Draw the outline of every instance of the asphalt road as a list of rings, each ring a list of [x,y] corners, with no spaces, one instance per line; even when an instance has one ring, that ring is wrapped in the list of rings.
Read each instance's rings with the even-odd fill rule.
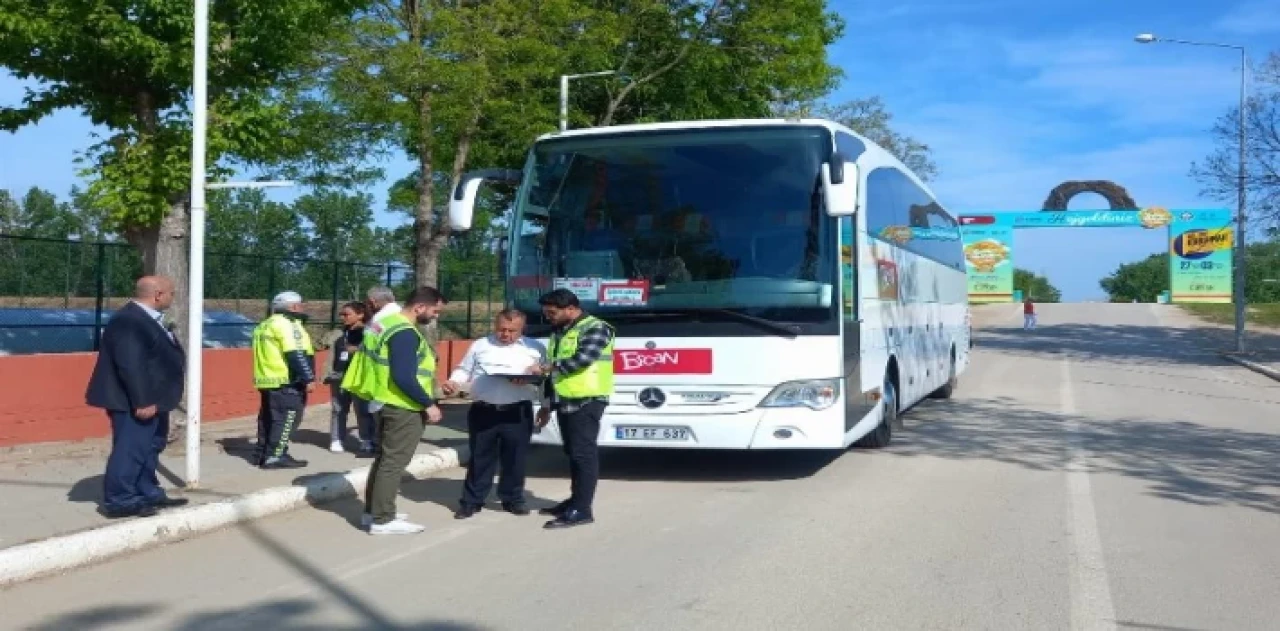
[[[1024,333],[1012,305],[987,314],[974,365],[953,401],[921,404],[888,450],[837,455],[620,452],[607,457],[594,526],[567,531],[543,532],[540,519],[489,511],[463,523],[451,519],[458,474],[406,484],[401,507],[431,529],[416,537],[370,537],[352,527],[360,506],[354,501],[304,510],[0,592],[0,627],[43,629],[583,629],[1276,629],[1280,617],[1280,384],[1217,360],[1177,325],[1169,306],[1093,305],[1041,306],[1040,330]],[[535,457],[530,488],[540,506],[568,493],[562,455],[551,449]]]

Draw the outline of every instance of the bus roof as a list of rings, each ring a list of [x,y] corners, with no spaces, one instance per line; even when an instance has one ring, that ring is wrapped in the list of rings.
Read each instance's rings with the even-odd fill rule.
[[[734,119],[700,120],[622,125],[601,127],[583,128],[545,134],[539,137],[538,141],[562,138],[585,137],[601,135],[613,135],[665,130],[674,130],[790,125],[799,126],[819,126],[857,134],[841,125],[824,119],[802,118],[782,118],[778,119]]]

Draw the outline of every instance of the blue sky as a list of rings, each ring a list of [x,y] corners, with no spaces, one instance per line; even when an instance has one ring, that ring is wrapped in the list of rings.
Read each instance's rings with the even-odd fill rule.
[[[830,52],[847,76],[835,99],[881,95],[895,116],[895,125],[932,146],[942,174],[932,184],[941,202],[955,212],[1032,209],[1038,207],[1052,187],[1067,179],[1110,179],[1126,187],[1140,205],[1193,208],[1223,205],[1200,197],[1197,184],[1187,177],[1189,166],[1212,150],[1207,128],[1237,100],[1238,60],[1233,51],[1170,45],[1137,45],[1132,36],[1143,31],[1183,39],[1231,42],[1248,46],[1256,59],[1280,47],[1280,0],[1246,0],[1238,2],[1054,0],[1039,3],[1005,0],[900,0],[895,3],[835,0],[830,5],[848,20],[845,37]],[[1164,249],[1164,232],[1135,229],[1020,230],[1015,241],[1017,265],[1047,274],[1070,301],[1103,297],[1097,282],[1118,265]],[[64,195],[77,180],[73,158],[90,143],[91,124],[77,113],[65,110],[15,134],[0,134],[0,187],[19,192],[36,185]],[[21,97],[21,84],[10,76],[0,77],[0,102],[13,103]],[[1071,204],[1072,209],[1102,208],[1106,202],[1093,195],[1080,195]],[[409,171],[408,162],[400,158],[385,165],[393,178]],[[382,204],[385,184],[369,190]],[[286,199],[298,193],[280,191],[272,195]]]

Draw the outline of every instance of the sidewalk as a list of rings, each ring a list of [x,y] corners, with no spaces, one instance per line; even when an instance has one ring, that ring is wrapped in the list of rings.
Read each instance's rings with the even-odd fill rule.
[[[1239,355],[1234,352],[1235,346],[1234,330],[1232,326],[1208,322],[1174,306],[1173,312],[1177,314],[1173,319],[1176,325],[1193,330],[1202,337],[1202,346],[1207,349],[1238,358],[1274,371],[1280,371],[1280,329],[1249,324],[1245,330],[1245,354]]]
[[[21,446],[0,449],[0,549],[127,521],[106,519],[97,512],[102,493],[102,478],[111,439]],[[202,440],[201,488],[188,492],[181,489],[186,470],[183,438],[169,445],[161,457],[160,482],[172,496],[188,498],[194,506],[274,487],[296,485],[319,474],[345,472],[369,465],[373,460],[357,458],[353,453],[329,453],[329,405],[311,406],[292,441],[291,454],[310,463],[304,469],[264,471],[250,464],[257,429],[255,418],[245,418],[204,425]],[[466,445],[465,403],[442,404],[444,422],[426,429],[418,453]]]

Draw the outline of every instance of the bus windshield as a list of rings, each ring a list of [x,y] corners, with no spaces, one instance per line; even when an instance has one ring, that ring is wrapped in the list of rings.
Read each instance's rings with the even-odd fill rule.
[[[794,126],[710,128],[565,138],[540,142],[532,151],[513,219],[508,288],[515,307],[532,315],[531,324],[540,323],[538,295],[561,286],[575,292],[586,310],[614,320],[619,327],[640,326],[648,335],[717,334],[759,335],[773,323],[790,325],[798,333],[832,332],[836,316],[834,294],[837,263],[835,224],[822,209],[820,166],[831,156],[832,137],[825,128]]]

